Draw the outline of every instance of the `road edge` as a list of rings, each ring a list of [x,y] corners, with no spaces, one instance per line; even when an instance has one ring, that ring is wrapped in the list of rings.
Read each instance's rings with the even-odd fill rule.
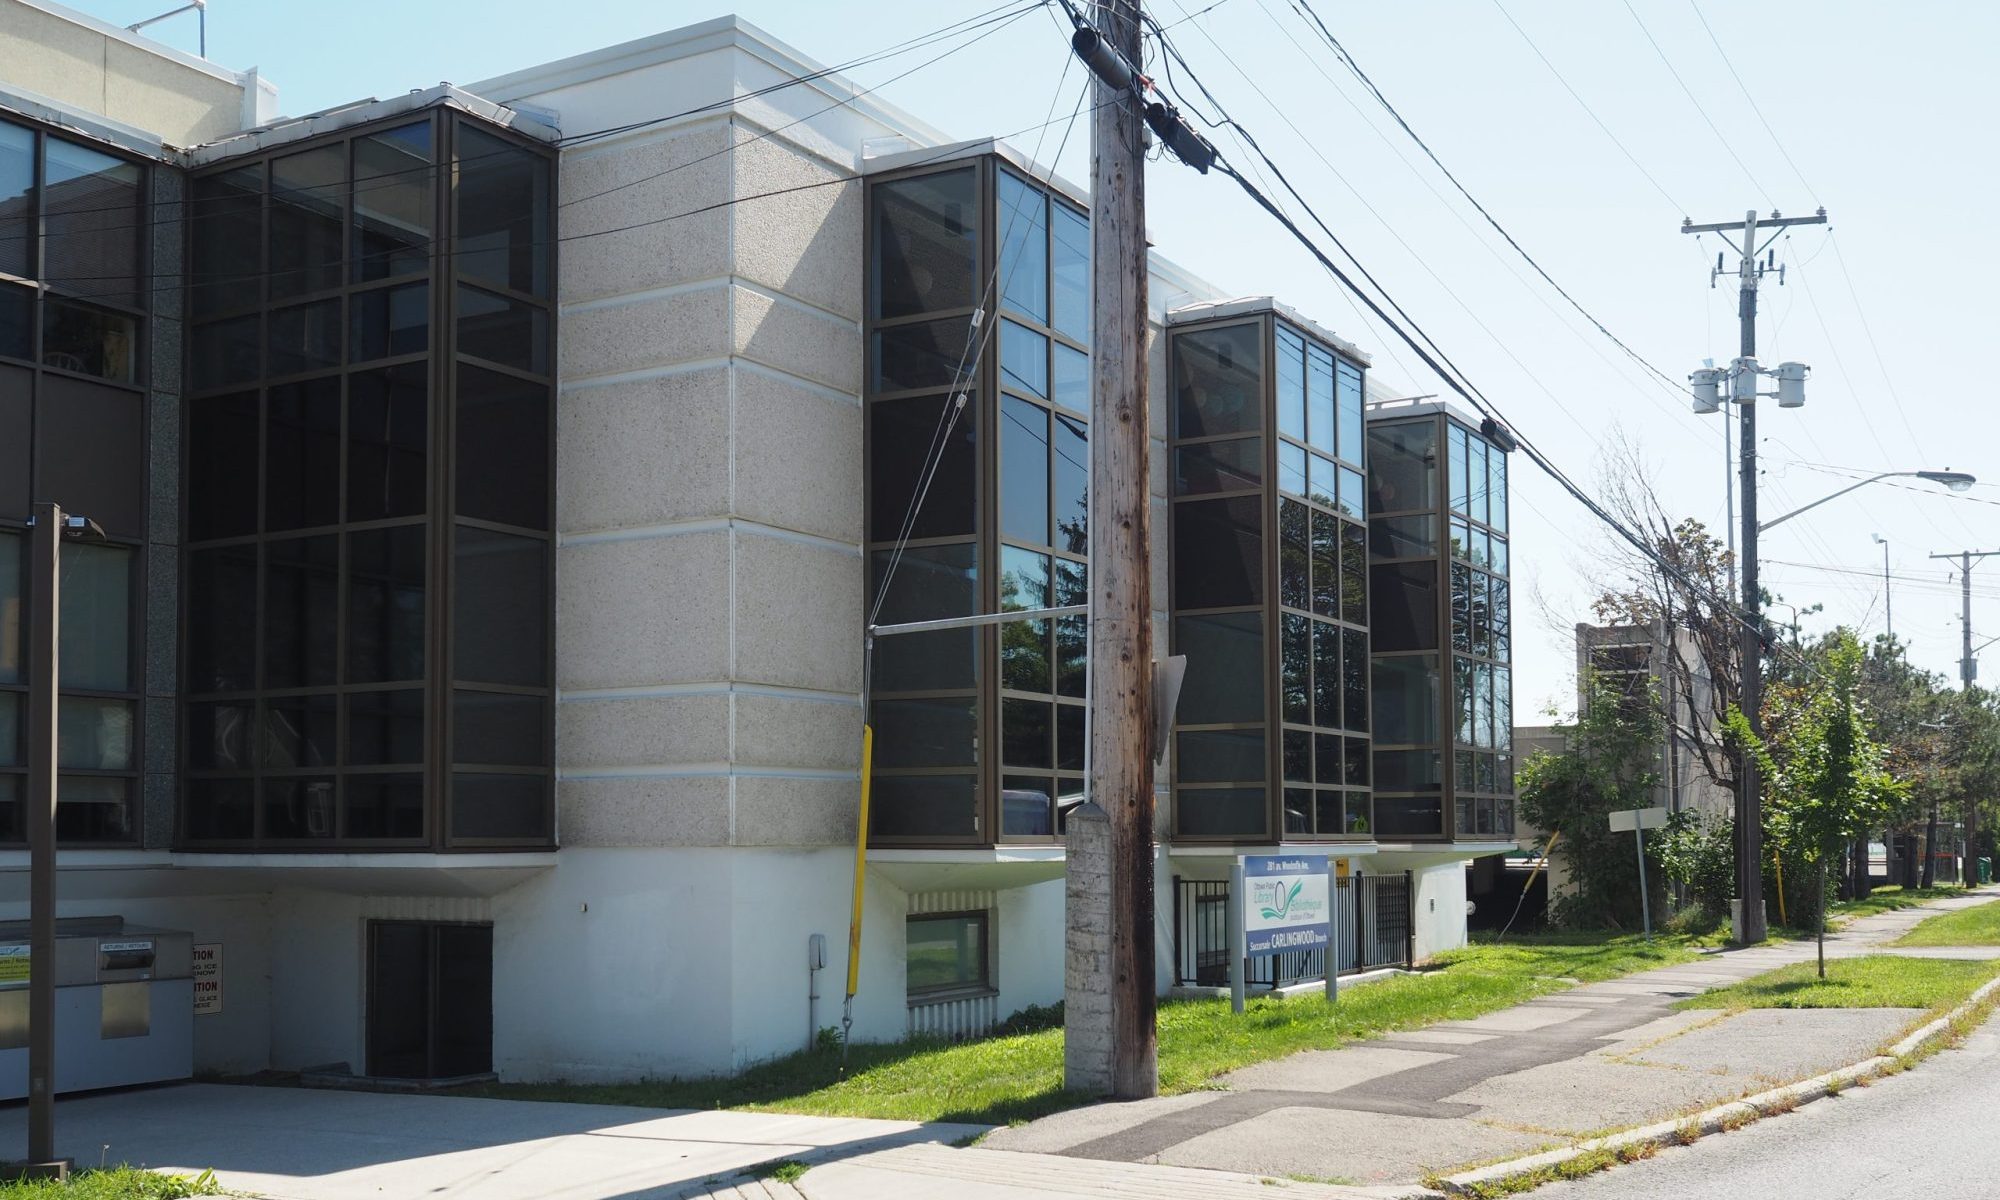
[[[1689,1143],[1698,1137],[1737,1129],[1766,1117],[1779,1115],[1907,1065],[1910,1059],[1938,1047],[1960,1023],[1987,1005],[2000,991],[2000,976],[1994,977],[1950,1011],[1918,1028],[1890,1047],[1888,1052],[1811,1078],[1720,1105],[1684,1119],[1655,1123],[1569,1146],[1450,1175],[1432,1182],[1453,1196],[1492,1197],[1525,1190],[1573,1173],[1580,1174],[1618,1163],[1646,1157],[1660,1149]]]

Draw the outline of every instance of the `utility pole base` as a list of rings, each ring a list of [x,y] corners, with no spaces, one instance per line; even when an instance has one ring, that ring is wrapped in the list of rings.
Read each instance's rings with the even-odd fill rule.
[[[1115,1034],[1111,989],[1113,957],[1111,895],[1112,856],[1110,816],[1094,802],[1087,802],[1071,812],[1067,820],[1064,1033],[1064,1088],[1090,1095],[1107,1095],[1113,1091]]]
[[[0,1164],[0,1181],[35,1180],[45,1180],[66,1181],[74,1168],[74,1159],[57,1159],[44,1162],[12,1161]]]
[[[1733,898],[1730,902],[1732,936],[1732,940],[1739,944],[1747,944],[1747,938],[1744,920],[1744,901]],[[1764,917],[1767,911],[1767,905],[1760,899],[1757,903],[1757,911],[1760,918]],[[1768,930],[1768,924],[1760,919],[1759,924],[1763,929]],[[1763,940],[1761,933],[1757,940]]]

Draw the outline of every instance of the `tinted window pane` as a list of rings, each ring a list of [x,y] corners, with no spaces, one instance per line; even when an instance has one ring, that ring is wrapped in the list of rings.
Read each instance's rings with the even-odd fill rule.
[[[889,624],[972,614],[976,602],[974,546],[968,544],[909,548],[900,558],[877,620]],[[875,685],[879,692],[934,690],[972,687],[975,676],[977,631],[968,629],[895,636],[877,641]],[[870,595],[880,595],[892,553],[878,550],[873,556],[874,583]]]
[[[1336,453],[1337,441],[1335,418],[1333,359],[1329,353],[1317,345],[1308,345],[1306,373],[1309,443],[1316,449],[1330,455]]]
[[[933,767],[971,767],[977,764],[975,711],[972,699],[878,700],[872,707],[875,767],[888,770]]]
[[[963,410],[953,411],[950,397],[934,396],[871,402],[868,407],[870,470],[870,537],[876,541],[896,541],[910,515],[910,505],[920,489],[928,458],[944,425],[950,431],[930,487],[908,530],[913,538],[971,535],[975,530],[977,463],[975,452],[976,398],[968,398]]]
[[[340,378],[324,377],[303,382],[275,385],[268,390],[266,493],[266,529],[281,530],[328,525],[339,521]],[[254,479],[254,468],[244,469],[256,460],[249,458],[221,468]]]
[[[1052,204],[1052,327],[1085,345],[1091,341],[1091,237],[1087,218],[1058,201]]]
[[[1264,719],[1262,616],[1257,613],[1234,613],[1205,616],[1182,616],[1175,620],[1175,653],[1186,655],[1188,664],[1176,720],[1185,725],[1258,722]]]
[[[130,659],[133,550],[120,546],[73,542],[62,546],[58,667],[61,687],[115,692],[134,687]]]
[[[1369,619],[1367,552],[1365,542],[1366,534],[1363,526],[1344,522],[1340,528],[1342,573],[1342,618],[1353,625],[1368,625]]]
[[[358,362],[422,352],[428,348],[429,314],[429,287],[426,282],[355,293],[350,300],[350,323],[348,361]]]
[[[427,369],[422,362],[348,374],[348,471],[347,520],[362,521],[420,514],[426,510],[426,450],[428,434]]]
[[[1015,396],[1002,397],[1001,450],[1001,528],[1003,535],[1040,545],[1049,543],[1049,458],[1050,416],[1049,411]]]
[[[340,301],[336,299],[274,311],[269,316],[266,374],[276,376],[340,365],[341,358]]]
[[[1309,494],[1312,499],[1331,508],[1337,505],[1338,486],[1337,471],[1333,460],[1313,453],[1309,458]]]
[[[1090,360],[1087,355],[1060,343],[1052,343],[1052,397],[1056,403],[1081,413],[1088,413],[1090,408],[1091,382]]]
[[[1455,513],[1465,514],[1469,509],[1468,436],[1466,429],[1451,422],[1448,426],[1448,453],[1450,460],[1450,508]]]
[[[461,353],[536,374],[548,373],[547,312],[541,307],[463,286],[457,288],[457,349]]]
[[[1087,738],[1087,711],[1084,706],[1064,704],[1056,706],[1057,722],[1057,769],[1067,771],[1082,771],[1084,767]]]
[[[421,680],[425,663],[425,529],[420,524],[352,533],[347,536],[348,563],[347,672],[349,683]],[[507,601],[525,611],[538,611],[537,593],[528,592]],[[496,608],[490,596],[483,599]]]
[[[1282,617],[1281,667],[1282,671],[1281,699],[1284,721],[1299,724],[1312,724],[1312,621],[1302,614],[1286,613]],[[1310,779],[1302,775],[1295,778]]]
[[[332,535],[267,542],[264,596],[264,686],[274,688],[331,684],[336,681],[337,539]]]
[[[1345,783],[1354,786],[1368,786],[1371,776],[1371,757],[1368,739],[1348,737],[1346,741],[1345,754]]]
[[[984,916],[949,916],[930,918],[910,918],[907,922],[906,943],[907,951],[906,990],[913,992],[982,985],[986,980],[986,924]]]
[[[538,539],[460,526],[455,531],[456,588],[453,605],[454,654],[453,677],[460,680],[532,686],[548,682],[548,542]]]
[[[266,778],[262,784],[263,837],[275,839],[330,839],[336,835],[336,783],[331,777],[315,778]]]
[[[996,227],[1000,241],[1000,277],[1004,307],[1046,325],[1048,314],[1047,202],[1041,190],[1007,171],[998,173]]]
[[[259,433],[258,397],[253,391],[186,402],[187,416],[186,517],[188,538],[195,540],[254,533],[257,520],[257,456]]]
[[[1378,652],[1437,648],[1440,600],[1438,593],[1438,565],[1434,560],[1376,565],[1370,567],[1371,589],[1382,603],[1373,607],[1373,631]]]
[[[1177,832],[1187,836],[1198,837],[1254,836],[1263,834],[1267,828],[1266,793],[1262,787],[1257,788],[1177,789],[1174,799]]]
[[[34,294],[26,288],[8,284],[0,284],[0,356],[27,360],[33,357],[33,339]],[[5,230],[5,219],[0,217],[0,230]],[[7,236],[4,232],[0,232],[0,239]]]
[[[1360,370],[1343,360],[1338,362],[1336,383],[1339,430],[1338,450],[1341,457],[1356,464],[1364,463],[1363,418],[1363,395],[1362,376]]]
[[[1365,477],[1361,473],[1342,466],[1339,471],[1338,509],[1356,520],[1365,519],[1366,491]]]
[[[1293,444],[1281,442],[1278,449],[1278,483],[1281,490],[1288,493],[1302,496],[1307,494],[1307,455],[1304,449]]]
[[[1255,432],[1260,428],[1261,324],[1250,324],[1175,335],[1173,342],[1173,383],[1176,400],[1175,436],[1186,438],[1237,432]]]
[[[551,813],[550,780],[543,775],[475,774],[460,773],[452,777],[450,836],[455,839],[487,839],[533,841],[547,840],[550,831]]]
[[[1431,556],[1437,552],[1437,517],[1428,515],[1376,518],[1368,523],[1371,534],[1371,555],[1380,558],[1397,558]]]
[[[1441,801],[1436,794],[1425,797],[1376,797],[1374,804],[1377,837],[1435,837],[1443,831],[1443,817]]]
[[[547,697],[481,692],[460,689],[453,692],[451,750],[453,761],[464,764],[519,766],[548,766],[550,729]]]
[[[1060,695],[1084,697],[1087,653],[1087,625],[1084,617],[1074,616],[1055,619],[1055,631],[1057,658],[1057,690]],[[1056,577],[1055,605],[1065,607],[1088,602],[1086,569],[1083,564],[1058,559],[1055,563]]]
[[[190,335],[189,357],[192,388],[198,391],[256,380],[260,372],[260,319],[254,315],[196,326]]]
[[[307,768],[333,768],[339,757],[337,698],[330,694],[279,698],[267,701],[262,706],[264,723],[257,747],[257,762],[261,767],[284,769]]]
[[[1311,782],[1313,766],[1313,735],[1307,731],[1285,730],[1283,734],[1282,765],[1283,778],[1288,782]]]
[[[1373,661],[1374,731],[1377,744],[1435,744],[1438,740],[1439,684],[1437,658],[1431,655],[1378,657]],[[1378,777],[1378,786],[1389,786]]]
[[[1344,630],[1342,635],[1343,645],[1343,672],[1344,726],[1350,730],[1365,731],[1370,727],[1370,660],[1367,634],[1357,630]],[[1359,782],[1366,783],[1365,775]]]
[[[19,683],[25,679],[25,630],[23,621],[25,601],[25,560],[28,539],[22,535],[0,532],[0,683]]]
[[[121,382],[133,382],[137,372],[137,322],[130,316],[46,297],[41,361],[47,366]]]
[[[61,499],[67,511],[88,516],[114,536],[140,536],[145,530],[144,403],[138,393],[89,381],[44,374],[36,414],[40,471],[36,479],[37,491]]]
[[[58,842],[126,842],[134,839],[131,817],[131,780],[122,778],[59,776],[57,786],[56,834]]]
[[[949,320],[913,323],[879,331],[874,336],[872,389],[879,392],[916,389],[957,387],[972,362],[972,341],[968,319],[956,318]]]
[[[1260,486],[1263,473],[1261,436],[1179,446],[1174,450],[1175,494],[1195,494],[1250,489]]]
[[[1005,775],[1002,780],[1001,809],[1001,829],[1003,837],[1033,837],[1046,836],[1054,832],[1054,796],[1051,778],[1038,775]]]
[[[423,777],[416,774],[368,774],[349,774],[344,781],[346,797],[342,836],[350,838],[415,838],[423,835]]]
[[[1314,673],[1313,723],[1322,727],[1337,728],[1342,725],[1342,680],[1340,656],[1341,629],[1328,622],[1314,621],[1312,632]]]
[[[1337,517],[1320,510],[1311,510],[1311,527],[1312,609],[1321,616],[1337,618],[1341,615],[1339,535],[1341,523]]]
[[[69,292],[127,306],[142,305],[140,251],[146,215],[140,191],[145,172],[140,166],[52,136],[44,139],[42,279]]]
[[[1279,325],[1276,332],[1277,360],[1275,364],[1277,418],[1280,432],[1303,443],[1307,436],[1305,368],[1305,343],[1297,333],[1284,325]]]
[[[873,836],[912,838],[962,838],[976,835],[976,783],[973,775],[938,775],[934,776],[884,776],[874,779],[870,815]]]
[[[337,286],[341,281],[346,192],[345,147],[336,144],[272,159],[271,166],[269,225],[270,296],[274,299]]]
[[[194,703],[185,707],[187,766],[194,769],[249,770],[253,765],[251,754],[255,740],[253,729],[255,716],[253,704],[245,702]]]
[[[133,767],[134,729],[134,704],[129,701],[64,696],[59,699],[57,719],[57,762],[59,767],[92,770],[128,770]]]
[[[1376,424],[1368,430],[1369,461],[1369,514],[1435,508],[1437,501],[1436,421],[1427,418],[1414,422],[1394,425]]]
[[[1000,332],[1000,367],[1003,386],[1046,399],[1048,393],[1048,339],[1013,322],[1002,320]]]
[[[549,524],[550,421],[547,386],[466,364],[459,364],[456,402],[456,503],[458,515],[544,530]]]
[[[1311,511],[1306,505],[1281,498],[1279,505],[1281,605],[1305,610],[1311,608],[1311,559],[1309,551],[1311,532]]]
[[[346,763],[356,765],[421,764],[424,760],[424,716],[423,693],[419,688],[350,693],[346,698],[347,722]]]
[[[434,172],[430,167],[430,122],[426,121],[357,139],[353,144],[354,210],[354,251],[357,281],[423,271],[427,267],[434,220]]]
[[[1047,769],[1053,767],[1053,706],[1045,702],[1009,698],[1002,701],[1002,761],[1006,766]]]
[[[546,294],[549,247],[549,167],[545,159],[461,120],[456,126],[459,167],[456,191],[458,210],[456,266],[461,273],[535,296]]]
[[[189,296],[194,313],[203,314],[255,304],[260,296],[262,170],[256,166],[246,166],[195,179],[191,186],[192,256]]]
[[[1050,667],[1050,624],[1046,620],[1009,622],[1000,628],[1002,675],[1002,686],[1014,690],[1048,692],[1053,689]],[[1049,557],[1005,545],[1001,549],[1000,605],[1004,611],[1044,607],[1050,602]]]
[[[967,168],[879,185],[870,190],[876,262],[874,274],[874,316],[887,318],[972,306],[976,263],[976,224],[978,211],[975,170]]]
[[[186,784],[183,796],[185,833],[191,841],[248,839],[254,833],[254,782],[249,779],[189,779]]]
[[[1255,495],[1190,502],[1179,504],[1174,514],[1174,607],[1185,609],[1250,605],[1262,602],[1261,497]]]
[[[1088,547],[1088,537],[1090,454],[1088,443],[1088,425],[1083,421],[1057,412],[1054,416],[1054,439],[1053,452],[1055,545],[1074,554],[1085,554]]]
[[[1488,522],[1497,530],[1503,532],[1507,529],[1507,493],[1506,472],[1507,456],[1497,450],[1488,450],[1488,473],[1489,503]]]
[[[256,640],[248,634],[256,628],[258,587],[255,548],[239,547],[193,552],[188,555],[185,615],[187,626],[187,688],[194,693],[247,690],[252,689]]]
[[[1260,730],[1181,731],[1176,740],[1177,770],[1179,782],[1247,782],[1264,780],[1266,773],[1264,731]]]
[[[34,159],[34,134],[30,129],[0,121],[0,272],[30,278],[34,206],[33,192],[36,170]]]

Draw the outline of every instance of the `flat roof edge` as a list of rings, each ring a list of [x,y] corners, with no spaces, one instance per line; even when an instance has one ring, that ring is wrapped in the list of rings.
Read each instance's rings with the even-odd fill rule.
[[[1301,328],[1311,336],[1337,349],[1366,367],[1372,365],[1372,356],[1350,341],[1301,313],[1295,308],[1268,294],[1214,301],[1199,301],[1174,308],[1168,312],[1168,324],[1188,323],[1270,312]]]
[[[208,60],[138,34],[128,29],[49,0],[13,0],[18,3],[56,18],[122,42],[144,52],[237,86],[245,86],[250,72],[241,72],[222,67]]]
[[[92,114],[39,94],[9,87],[0,88],[0,107],[55,127],[74,132],[117,147],[162,161],[179,164],[185,157],[158,134],[96,114]]]
[[[449,84],[443,84],[384,100],[370,99],[249,130],[189,150],[188,165],[198,167],[369,122],[439,106],[452,107],[551,145],[561,140],[559,132],[534,117]]]

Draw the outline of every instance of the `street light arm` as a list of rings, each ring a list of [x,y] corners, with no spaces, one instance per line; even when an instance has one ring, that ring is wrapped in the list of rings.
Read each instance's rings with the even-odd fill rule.
[[[1879,474],[1852,484],[1817,500],[1767,521],[1758,523],[1759,532],[1766,531],[1800,514],[1867,485],[1884,479],[1896,477],[1913,477],[1922,473],[1913,471],[1893,471]]]

